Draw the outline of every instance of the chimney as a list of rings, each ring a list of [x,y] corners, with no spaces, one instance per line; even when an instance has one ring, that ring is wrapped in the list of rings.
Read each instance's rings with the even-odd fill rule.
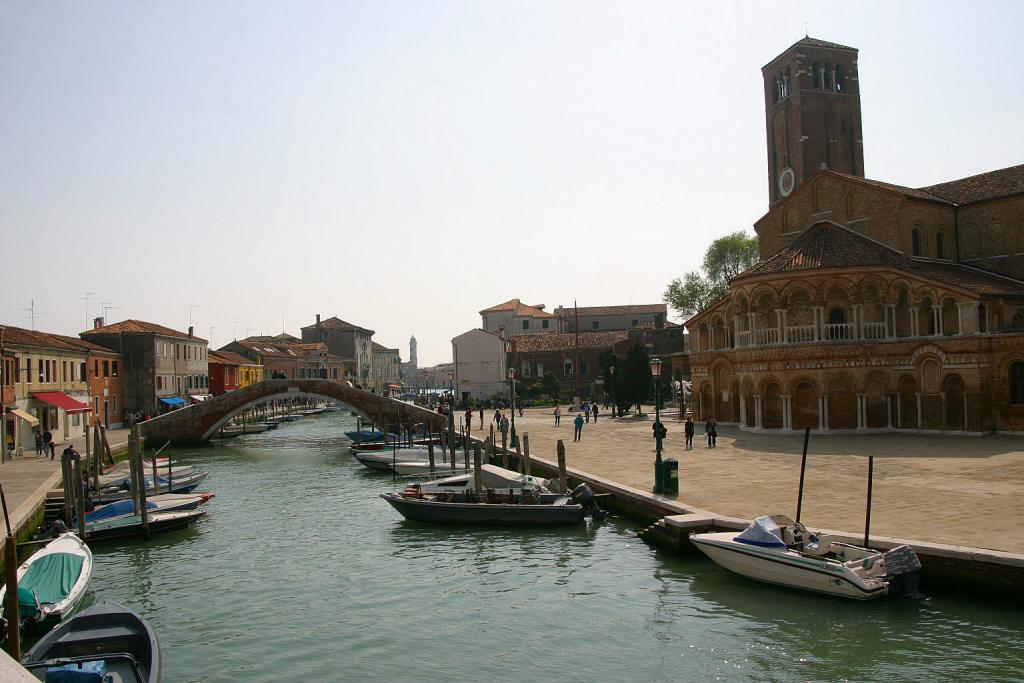
[[[97,329],[103,327],[104,325],[104,318],[102,317],[97,317],[95,318],[94,319],[94,328],[92,329]]]
[[[193,337],[194,328],[190,325],[188,328],[188,337],[191,338]]]
[[[316,316],[316,324],[317,338],[317,342],[321,342],[322,340],[321,314],[320,316],[319,312]]]

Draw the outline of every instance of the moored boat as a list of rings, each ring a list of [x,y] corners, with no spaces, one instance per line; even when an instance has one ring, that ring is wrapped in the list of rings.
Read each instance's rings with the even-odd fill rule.
[[[140,535],[145,531],[141,515],[125,515],[97,521],[86,525],[86,535],[89,542]],[[182,528],[194,522],[205,514],[204,510],[197,508],[190,510],[164,511],[148,512],[148,526],[150,534]]]
[[[147,509],[156,512],[161,512],[181,510],[191,510],[208,501],[215,494],[209,493],[191,493],[189,494],[161,494],[147,498]],[[130,499],[125,499],[100,506],[85,515],[86,524],[112,518],[133,515],[134,511],[134,502]]]
[[[28,652],[21,664],[41,681],[108,681],[122,683],[159,683],[161,676],[161,654],[158,639],[152,628],[136,613],[112,602],[105,602],[92,606],[65,622],[45,636]]]
[[[816,535],[784,515],[758,517],[742,533],[728,532],[692,534],[689,539],[711,559],[724,568],[759,581],[859,600],[875,599],[893,593],[917,598],[917,582],[920,564],[912,549],[904,545],[882,552],[838,541],[829,535]]]
[[[19,617],[24,631],[30,635],[44,632],[75,612],[84,596],[93,571],[93,556],[87,545],[73,532],[64,532],[26,560],[17,570],[18,584]],[[4,604],[6,589],[5,585],[0,591],[0,605]]]
[[[152,495],[171,493],[191,493],[209,475],[209,471],[201,470],[193,471],[181,476],[175,469],[170,478],[158,476],[156,488],[150,475],[145,478],[147,494]],[[104,487],[98,492],[92,492],[88,495],[93,504],[102,504],[125,499],[131,497],[131,487],[129,479],[125,478],[117,484]]]
[[[578,524],[588,512],[597,519],[604,515],[594,502],[593,494],[585,484],[581,484],[569,495],[548,492],[544,490],[523,488],[506,492],[494,490],[460,492],[448,491],[433,493],[424,491],[420,485],[414,483],[403,490],[380,495],[408,520],[444,524],[533,526]]]

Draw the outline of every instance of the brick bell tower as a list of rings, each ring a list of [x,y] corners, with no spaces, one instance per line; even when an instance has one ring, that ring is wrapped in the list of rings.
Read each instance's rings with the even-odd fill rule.
[[[762,68],[765,96],[770,207],[789,196],[793,189],[818,169],[823,168],[862,177],[864,173],[861,113],[857,64],[857,49],[805,36]]]

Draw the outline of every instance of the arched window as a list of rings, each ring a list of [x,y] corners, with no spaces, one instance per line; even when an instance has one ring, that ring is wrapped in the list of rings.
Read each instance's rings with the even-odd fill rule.
[[[912,256],[921,256],[921,250],[920,248],[921,244],[920,233],[916,230],[912,230]]]
[[[987,309],[985,304],[978,304],[978,332],[987,332]]]
[[[845,311],[841,308],[833,308],[829,310],[828,319],[829,324],[843,324],[846,322],[845,317]]]
[[[944,240],[943,233],[939,232],[936,236],[936,258],[940,259],[944,259]]]
[[[820,63],[814,62],[812,66],[812,87],[816,89],[823,89],[823,73]]]
[[[1012,364],[1009,369],[1010,395],[1010,403],[1015,404],[1024,404],[1024,362],[1019,361]]]
[[[845,71],[843,66],[840,64],[835,66],[835,90],[840,92],[845,91]]]
[[[833,69],[833,65],[826,63],[824,69],[825,85],[825,89],[830,90],[834,90],[835,83],[834,78],[835,73]]]

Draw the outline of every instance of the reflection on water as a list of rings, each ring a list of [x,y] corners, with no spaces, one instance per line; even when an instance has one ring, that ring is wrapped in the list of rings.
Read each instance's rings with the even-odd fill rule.
[[[355,419],[335,412],[284,424],[279,429],[173,454],[177,460],[212,470],[207,487],[218,494],[196,526],[148,541],[98,546],[91,599],[109,598],[140,610],[157,628],[165,653],[165,681],[325,681],[358,680],[424,681],[461,678],[509,681],[582,679],[656,681],[705,680],[933,680],[949,678],[1015,680],[1024,650],[1020,612],[939,596],[923,603],[883,602],[860,604],[764,586],[723,571],[702,558],[681,559],[652,551],[635,537],[628,522],[618,519],[561,529],[445,528],[405,521],[376,494],[392,487],[390,475],[370,472],[349,456],[341,432],[354,426]]]

